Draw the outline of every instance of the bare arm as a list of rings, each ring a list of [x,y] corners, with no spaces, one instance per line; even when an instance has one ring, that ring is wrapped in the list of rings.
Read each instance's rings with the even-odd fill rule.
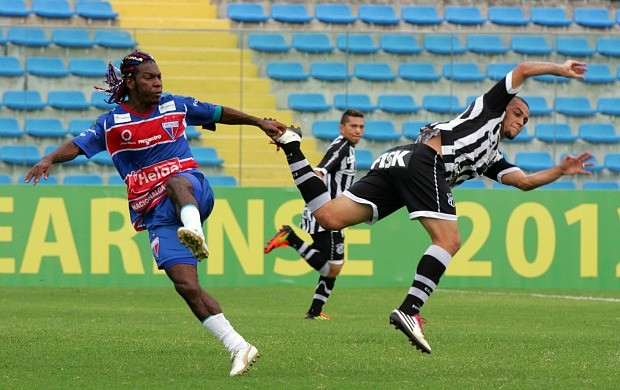
[[[585,78],[584,74],[587,70],[586,63],[572,60],[568,60],[563,64],[559,64],[547,62],[524,62],[517,66],[512,72],[512,87],[516,88],[523,84],[526,79],[533,76],[550,74],[551,75],[562,76],[572,78],[581,79]]]
[[[237,125],[250,125],[258,127],[266,133],[271,138],[281,135],[286,129],[286,125],[271,119],[263,119],[246,114],[238,110],[228,107],[222,106],[222,113],[219,122],[224,124]]]
[[[502,183],[516,187],[524,191],[528,191],[552,182],[558,179],[564,175],[573,175],[577,174],[588,175],[592,173],[584,169],[595,164],[586,161],[594,157],[588,152],[584,152],[575,157],[571,155],[566,155],[560,164],[551,168],[533,173],[529,175],[520,170],[513,171],[507,174],[502,177]]]
[[[38,183],[42,175],[47,180],[50,174],[52,164],[66,162],[75,159],[80,154],[81,150],[70,140],[60,145],[60,146],[49,154],[43,157],[38,163],[34,165],[24,178],[24,182],[31,182],[29,181],[34,178],[33,185]]]

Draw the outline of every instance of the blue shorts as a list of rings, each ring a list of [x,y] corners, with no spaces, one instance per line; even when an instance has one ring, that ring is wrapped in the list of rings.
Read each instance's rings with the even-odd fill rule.
[[[179,216],[177,215],[174,204],[169,197],[165,197],[161,202],[156,205],[154,209],[145,214],[143,221],[149,233],[150,246],[158,268],[165,270],[176,264],[184,264],[197,265],[197,261],[189,249],[178,240],[177,233],[178,228],[183,226]],[[193,171],[191,172],[184,172],[177,174],[188,179],[192,184],[195,198],[198,205],[201,218],[201,223],[205,221],[211,213],[214,205],[214,194],[208,182],[199,171]]]

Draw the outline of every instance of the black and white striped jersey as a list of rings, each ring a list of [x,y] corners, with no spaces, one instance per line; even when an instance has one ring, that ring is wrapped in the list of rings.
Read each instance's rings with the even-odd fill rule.
[[[502,176],[519,168],[507,162],[499,150],[500,132],[501,123],[504,118],[506,107],[514,96],[519,92],[520,88],[512,88],[512,72],[510,72],[486,93],[473,101],[465,111],[456,118],[448,122],[437,122],[429,124],[422,129],[416,143],[424,142],[441,131],[442,143],[442,153],[446,170],[445,174],[448,184],[452,188],[467,180],[484,175],[501,183]]]
[[[342,136],[338,136],[330,145],[327,151],[319,164],[314,169],[323,173],[323,180],[328,189],[330,196],[333,199],[349,188],[353,181],[356,172],[355,153],[355,147]],[[303,230],[311,234],[320,232],[324,230],[318,223],[306,206],[303,211],[300,226]]]

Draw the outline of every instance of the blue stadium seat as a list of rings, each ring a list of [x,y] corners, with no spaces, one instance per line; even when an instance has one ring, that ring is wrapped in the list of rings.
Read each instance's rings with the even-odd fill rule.
[[[63,60],[59,57],[27,57],[25,68],[28,74],[45,77],[65,77],[69,75],[69,73]]]
[[[0,16],[11,17],[26,17],[32,13],[32,10],[26,5],[25,1],[21,0],[5,0],[0,3]]]
[[[206,177],[211,187],[232,187],[237,186],[237,181],[235,177],[234,176],[226,175],[219,175],[215,176],[208,176]]]
[[[355,156],[356,154],[356,168],[360,170],[369,170],[375,160],[370,150],[362,149],[356,149]]]
[[[125,186],[126,184],[123,180],[118,174],[113,174],[115,175],[110,175],[108,179],[108,184],[110,185],[114,185],[121,186],[119,185]]]
[[[304,70],[303,65],[299,62],[269,62],[266,66],[266,73],[268,77],[275,80],[284,81],[304,81],[309,78],[309,74]]]
[[[552,157],[550,153],[546,152],[536,152],[522,151],[516,153],[515,158],[515,165],[526,171],[538,171],[548,169],[554,166]]]
[[[11,43],[19,46],[36,47],[45,47],[51,45],[51,40],[48,39],[46,33],[42,28],[30,27],[31,28],[23,27],[9,27],[7,31],[7,40]]]
[[[347,94],[339,93],[334,95],[334,106],[335,108],[343,111],[349,109],[356,109],[365,113],[367,113],[375,111],[377,107],[371,101],[369,96],[365,94]]]
[[[401,134],[396,131],[393,121],[391,121],[366,120],[365,125],[364,138],[368,140],[375,141],[395,141],[401,139]]]
[[[92,156],[90,160],[96,164],[110,167],[114,166],[113,160],[107,151],[102,151]]]
[[[422,128],[428,124],[427,122],[411,121],[403,123],[403,127],[402,130],[403,136],[411,140],[416,140],[419,134],[421,128]]]
[[[239,22],[257,23],[261,23],[269,20],[269,15],[265,13],[262,4],[258,3],[229,3],[227,7],[227,15],[231,20]]]
[[[507,26],[527,26],[532,21],[527,17],[525,16],[524,12],[521,8],[517,7],[512,7],[490,6],[488,12],[488,18],[490,22],[498,25]]]
[[[575,190],[577,189],[576,185],[573,181],[567,180],[559,180],[547,184],[540,187],[541,189],[550,190]]]
[[[330,53],[334,51],[335,47],[331,44],[329,36],[323,33],[294,33],[292,40],[292,45],[297,51],[308,53]]]
[[[37,91],[26,91],[18,90],[16,91],[4,91],[2,103],[7,107],[14,110],[22,110],[27,111],[36,110],[40,110],[46,107],[46,103],[43,102],[40,93]]]
[[[274,53],[282,53],[287,52],[291,49],[291,45],[286,43],[283,35],[278,33],[253,33],[248,36],[248,45],[251,49],[263,52]]]
[[[8,164],[15,165],[35,165],[41,158],[39,150],[35,145],[4,145],[0,147],[0,160]]]
[[[573,14],[573,18],[576,23],[582,26],[592,28],[609,28],[614,27],[615,23],[613,19],[612,19],[608,10],[604,8],[575,8]]]
[[[358,17],[352,14],[351,9],[349,5],[345,3],[346,4],[315,4],[315,15],[316,19],[322,22],[332,24],[350,24],[355,23],[358,19]]]
[[[437,26],[444,22],[444,18],[439,15],[436,8],[432,6],[404,5],[401,10],[401,15],[402,19],[406,22],[414,25],[429,26]]]
[[[118,17],[118,13],[114,11],[111,3],[107,1],[77,0],[75,4],[75,12],[78,16],[88,20],[89,22],[92,20],[107,20],[112,21]]]
[[[611,73],[610,67],[606,64],[591,64],[587,64],[588,70],[585,74],[585,78],[584,82],[590,84],[610,84],[616,82],[617,76]]]
[[[605,144],[614,144],[620,142],[620,137],[617,133],[612,123],[581,123],[578,128],[579,136],[582,140],[590,143]]]
[[[8,175],[4,174],[0,174],[0,185],[3,184],[13,184],[12,178]]]
[[[597,110],[591,107],[589,99],[585,97],[557,97],[555,101],[555,109],[558,113],[569,116],[580,117],[591,116],[596,114]]]
[[[574,22],[569,18],[567,17],[566,13],[563,8],[553,7],[532,7],[530,10],[531,21],[535,24],[548,27],[565,27],[569,26]]]
[[[620,190],[620,184],[616,181],[598,181],[595,180],[591,181],[584,181],[582,184],[582,190],[610,190],[614,191]]]
[[[504,54],[509,51],[509,47],[504,45],[500,36],[498,35],[468,35],[466,42],[467,49],[471,52],[483,54],[488,54],[495,55]]]
[[[596,50],[590,46],[589,42],[586,38],[580,37],[558,37],[556,40],[556,49],[558,54],[569,56],[590,56],[594,54]]]
[[[553,109],[548,106],[546,98],[542,96],[521,96],[528,104],[530,108],[530,116],[542,116],[551,115]]]
[[[68,134],[68,130],[65,129],[60,119],[56,118],[26,118],[24,122],[24,132],[32,137],[39,138],[63,138]]]
[[[511,50],[517,53],[521,54],[542,55],[546,55],[551,54],[554,50],[547,40],[547,38],[541,35],[532,35],[530,36],[513,36],[511,39]]]
[[[561,84],[562,83],[570,83],[572,79],[567,77],[544,74],[546,75],[541,75],[533,76],[532,79],[542,82],[554,84],[555,83]]]
[[[215,148],[209,147],[192,147],[192,153],[195,160],[200,166],[220,166],[223,164],[224,160],[219,157],[217,152]]]
[[[447,114],[449,113],[452,114],[460,113],[465,110],[465,106],[460,105],[458,97],[453,95],[432,94],[430,95],[425,95],[423,98],[422,107],[426,110],[432,112]]]
[[[529,132],[527,127],[523,127],[522,129],[515,138],[511,140],[506,138],[502,142],[512,143],[525,144],[529,143],[530,142],[534,139],[534,135]]]
[[[572,143],[578,139],[578,135],[574,135],[569,124],[565,123],[538,123],[535,127],[535,137],[543,142],[550,143]]]
[[[378,108],[384,111],[397,114],[409,114],[418,112],[421,108],[420,106],[415,104],[414,98],[410,95],[383,94],[378,96],[378,100],[377,102]]]
[[[485,182],[481,179],[471,179],[459,184],[457,188],[462,189],[484,189],[487,187],[486,186]]]
[[[353,76],[348,73],[346,64],[339,62],[315,62],[310,65],[310,75],[314,78],[318,80],[327,81],[344,81],[349,79]]]
[[[597,52],[603,55],[610,57],[620,57],[620,38],[606,37],[599,37],[596,41],[596,48]],[[620,15],[620,13],[616,14]]]
[[[361,62],[354,65],[354,76],[362,80],[378,82],[385,81],[392,81],[396,79],[397,75],[393,73],[388,63],[378,62],[374,63],[366,62]]]
[[[448,62],[443,65],[442,71],[442,75],[444,78],[459,82],[478,82],[482,81],[486,79],[486,75],[480,72],[480,70],[477,64],[473,62]]]
[[[193,140],[198,139],[201,137],[201,133],[197,128],[196,126],[188,125],[185,129],[184,133],[185,133],[186,138],[189,140]]]
[[[444,10],[444,14],[445,20],[449,23],[460,25],[483,25],[487,20],[483,17],[479,8],[475,6],[446,6]]]
[[[96,45],[108,48],[117,49],[131,49],[135,48],[139,44],[135,41],[134,41],[130,33],[126,31],[118,30],[96,30],[94,34],[94,40]]]
[[[604,164],[605,168],[613,172],[620,173],[620,153],[608,153],[607,155],[606,153],[604,160]]]
[[[462,54],[466,52],[467,48],[460,43],[458,36],[454,35],[442,34],[427,34],[424,39],[424,46],[425,50],[435,54],[447,55]]]
[[[0,76],[5,77],[15,77],[24,75],[25,71],[22,67],[20,63],[18,58],[13,56],[0,56]]]
[[[95,58],[70,58],[69,61],[69,72],[73,75],[83,77],[93,77],[104,78],[107,70],[107,63],[103,59]]]
[[[341,34],[337,36],[336,47],[341,51],[353,54],[369,54],[377,52],[380,48],[375,44],[373,39],[370,34]]]
[[[489,63],[487,66],[486,73],[487,77],[492,80],[497,81],[502,79],[519,64],[515,63]]]
[[[47,99],[47,104],[51,107],[56,109],[82,111],[90,109],[90,104],[87,100],[83,92],[79,90],[66,90],[64,91],[49,91]]]
[[[318,112],[327,111],[331,109],[331,105],[326,103],[324,96],[320,93],[294,93],[289,95],[288,100],[288,108],[296,111],[307,112]]]
[[[8,42],[9,41],[5,38],[3,30],[0,30],[0,46],[6,46],[6,45]]]
[[[59,185],[58,180],[56,176],[52,174],[46,179],[43,176],[37,184],[37,186],[46,185]],[[17,180],[17,184],[24,185],[32,185],[33,181],[32,180],[28,183],[27,184],[24,180],[26,175],[20,175]]]
[[[409,81],[426,82],[432,82],[437,81],[442,77],[437,72],[433,63],[427,62],[408,62],[406,63],[400,63],[399,66],[398,73],[399,77]]]
[[[32,11],[38,16],[46,18],[59,19],[68,19],[72,17],[75,13],[67,0],[32,0]]]
[[[13,117],[0,117],[0,138],[19,138],[23,137],[25,133],[22,130],[17,119]]]
[[[305,4],[272,4],[270,10],[271,18],[276,21],[280,22],[287,23],[303,24],[311,21],[315,18],[307,12]]]
[[[94,40],[92,39],[88,30],[84,29],[59,29],[61,28],[52,30],[52,42],[57,45],[62,47],[75,48],[92,48],[95,44]]]
[[[358,15],[360,20],[371,25],[393,26],[400,23],[400,18],[396,16],[394,9],[391,5],[381,4],[360,4],[358,10]]]
[[[380,41],[380,46],[382,50],[388,53],[397,54],[408,55],[419,54],[422,50],[414,36],[409,34],[382,34]]]
[[[118,105],[114,103],[107,103],[109,96],[103,92],[98,90],[92,92],[91,97],[90,104],[95,107],[104,110],[110,110],[116,107]]]
[[[332,141],[333,140],[340,135],[339,126],[340,122],[331,120],[319,120],[312,123],[312,134],[315,138]]]
[[[620,97],[609,97],[607,98],[603,97],[598,99],[597,108],[600,113],[607,115],[616,116],[620,116]]]
[[[90,128],[94,121],[93,119],[74,118],[74,119],[69,120],[68,127],[69,134],[73,136],[77,136],[86,130]]]
[[[65,175],[62,182],[63,185],[103,185],[103,179],[100,175],[96,174],[75,174],[71,175]]]

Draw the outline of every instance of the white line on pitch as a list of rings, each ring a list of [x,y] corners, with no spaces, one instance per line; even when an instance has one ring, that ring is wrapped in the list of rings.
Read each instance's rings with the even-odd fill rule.
[[[620,299],[616,298],[593,297],[589,296],[582,296],[560,295],[549,294],[531,293],[502,292],[478,291],[459,290],[449,289],[438,289],[437,291],[452,293],[469,294],[492,295],[521,296],[530,296],[538,298],[558,299],[573,300],[587,300],[605,302],[609,302],[620,303]]]

